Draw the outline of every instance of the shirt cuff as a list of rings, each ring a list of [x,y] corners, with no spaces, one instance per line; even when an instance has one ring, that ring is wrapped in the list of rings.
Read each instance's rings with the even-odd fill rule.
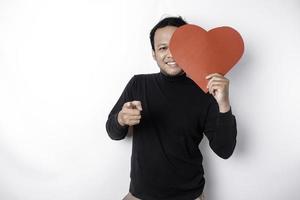
[[[219,112],[218,116],[218,120],[220,124],[230,124],[234,121],[235,117],[232,113],[231,107],[230,110],[224,113]]]

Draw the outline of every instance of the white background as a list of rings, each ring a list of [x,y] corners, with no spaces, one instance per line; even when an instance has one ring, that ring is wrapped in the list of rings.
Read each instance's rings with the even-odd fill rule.
[[[179,0],[128,1],[106,0],[53,0],[49,1],[27,0],[0,0],[0,200],[119,200],[128,192],[131,148],[131,137],[121,141],[113,141],[107,135],[105,128],[107,116],[129,80],[134,74],[159,72],[158,68],[152,59],[150,43],[148,37],[150,30],[165,14],[182,15],[188,22],[199,25],[208,30],[223,25],[232,26],[240,32],[245,42],[245,53],[239,63],[226,75],[231,81],[230,93],[232,108],[238,122],[238,142],[233,156],[227,161],[217,157],[209,148],[206,139],[201,143],[200,147],[204,155],[204,162],[207,182],[205,192],[209,200],[300,200],[300,132],[300,78],[300,0],[226,0],[185,1]]]

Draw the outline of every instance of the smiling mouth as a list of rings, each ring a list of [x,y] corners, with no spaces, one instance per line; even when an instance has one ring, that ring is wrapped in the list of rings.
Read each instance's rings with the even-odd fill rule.
[[[170,62],[167,62],[166,64],[172,67],[177,67],[177,63],[174,61]]]

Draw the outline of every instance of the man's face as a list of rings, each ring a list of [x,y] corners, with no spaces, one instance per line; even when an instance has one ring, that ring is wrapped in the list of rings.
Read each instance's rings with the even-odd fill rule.
[[[157,63],[162,73],[169,76],[175,76],[184,73],[183,71],[177,64],[173,58],[170,52],[169,47],[169,43],[171,38],[177,27],[173,26],[165,26],[167,27],[157,29],[155,33],[154,40],[154,49],[155,49],[152,53],[154,59]]]

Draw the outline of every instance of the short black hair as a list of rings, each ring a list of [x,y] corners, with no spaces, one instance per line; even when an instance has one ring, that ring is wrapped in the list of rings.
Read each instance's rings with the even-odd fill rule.
[[[151,46],[153,51],[155,50],[154,45],[154,39],[155,33],[157,29],[166,27],[167,26],[172,26],[179,27],[184,25],[188,23],[180,16],[178,17],[167,17],[158,22],[152,29],[150,33],[150,38]]]

